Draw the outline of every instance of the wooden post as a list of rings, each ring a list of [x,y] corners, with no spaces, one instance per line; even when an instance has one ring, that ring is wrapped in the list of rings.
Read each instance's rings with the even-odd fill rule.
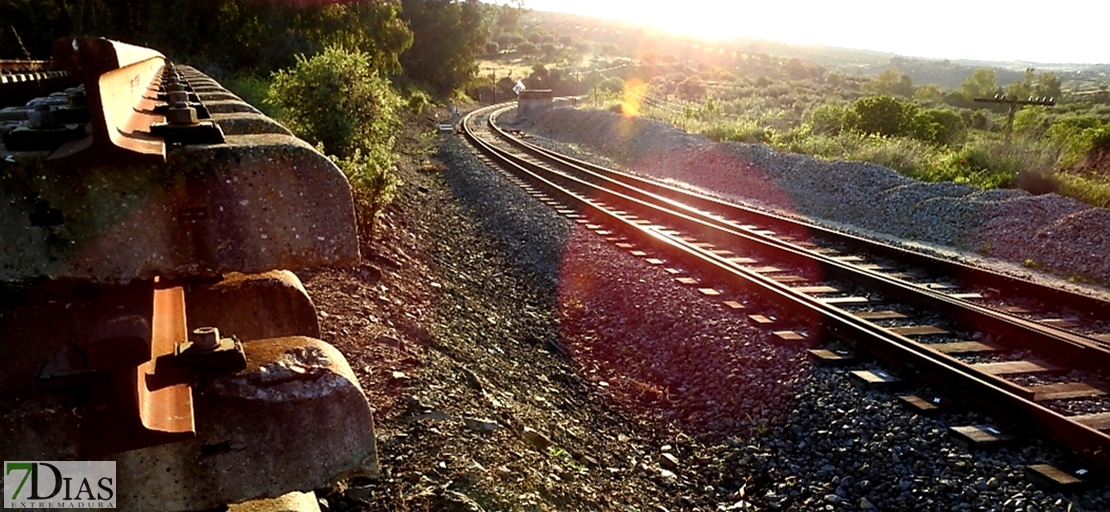
[[[1018,109],[1023,106],[1028,105],[1055,106],[1055,102],[1054,98],[1047,97],[1029,98],[1025,100],[1021,100],[1006,95],[998,94],[991,98],[975,98],[974,102],[981,102],[1003,104],[1009,105],[1009,109],[1006,127],[1005,143],[1008,147],[1011,141],[1014,117]]]

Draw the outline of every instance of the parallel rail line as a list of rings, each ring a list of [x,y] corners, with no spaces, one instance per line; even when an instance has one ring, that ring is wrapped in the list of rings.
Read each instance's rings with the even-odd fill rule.
[[[1110,361],[1110,337],[1099,332],[1107,327],[1098,322],[1110,304],[1091,297],[941,259],[716,199],[584,162],[529,144],[494,122],[504,105],[474,111],[462,121],[466,140],[521,185],[564,213],[605,232],[623,234],[622,243],[632,242],[685,265],[732,289],[754,292],[760,303],[785,311],[787,316],[808,321],[813,331],[839,339],[937,387],[1053,441],[1086,459],[1094,469],[1110,470],[1110,412],[1072,414],[1060,403],[1103,396],[1110,390],[1099,376]],[[855,257],[840,255],[840,247],[924,269],[958,284],[916,282],[909,276]],[[934,342],[946,329],[911,324],[907,310],[938,315],[955,328],[975,333],[982,341]],[[1030,311],[1004,303],[1052,304],[1079,318],[1038,320]],[[876,309],[876,300],[824,284],[831,280],[867,290],[866,295],[881,296],[885,310]],[[956,286],[975,287],[1001,297],[994,306],[983,304],[983,293],[960,293]],[[1083,369],[1058,379],[1029,384],[1022,376],[1059,375],[1070,369]],[[1019,361],[990,359],[1006,352],[1027,356]],[[777,232],[804,233],[814,239],[786,236]],[[807,276],[790,275],[782,266],[798,269]]]

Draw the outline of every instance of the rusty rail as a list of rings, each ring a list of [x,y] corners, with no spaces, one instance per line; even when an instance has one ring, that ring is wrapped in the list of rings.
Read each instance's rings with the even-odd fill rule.
[[[111,162],[126,164],[160,163],[165,161],[165,141],[150,134],[150,124],[166,120],[164,116],[154,112],[157,96],[157,80],[166,61],[161,53],[145,48],[98,38],[59,39],[54,45],[54,62],[60,67],[76,75],[84,85],[89,105],[91,132],[87,138],[67,143],[50,155],[49,160],[61,165],[78,162],[82,165]]]

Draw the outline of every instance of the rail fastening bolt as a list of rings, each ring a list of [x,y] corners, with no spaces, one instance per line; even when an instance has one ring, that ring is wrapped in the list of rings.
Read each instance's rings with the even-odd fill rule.
[[[172,90],[167,93],[168,99],[168,104],[175,105],[179,103],[188,103],[188,93],[182,89],[183,90]]]
[[[186,102],[176,102],[168,111],[166,115],[166,120],[168,124],[177,126],[194,125],[199,124],[196,109],[192,107]]]
[[[197,349],[206,350],[213,350],[219,347],[220,334],[216,327],[201,327],[193,330],[190,336],[190,340]]]
[[[35,109],[28,113],[28,123],[31,128],[42,129],[52,128],[56,126],[56,121],[54,113],[49,105],[37,105]]]

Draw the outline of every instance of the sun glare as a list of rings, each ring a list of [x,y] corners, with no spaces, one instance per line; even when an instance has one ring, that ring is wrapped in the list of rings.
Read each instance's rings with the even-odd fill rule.
[[[1031,19],[1020,5],[999,9],[994,3],[953,0],[936,0],[926,5],[870,0],[782,0],[775,2],[726,1],[714,0],[603,2],[580,0],[526,0],[525,6],[534,10],[572,13],[635,24],[706,39],[728,40],[745,37],[797,44],[817,44],[900,54],[906,56],[1047,62],[1110,63],[1110,57],[1100,39],[1104,31],[1098,21],[1110,14],[1110,4],[1064,0],[1053,3],[1050,16],[1073,10],[1085,15],[1068,17],[1066,22],[1045,24]],[[1034,26],[1038,37],[1027,37]]]
[[[638,115],[642,101],[648,90],[648,85],[638,78],[633,77],[626,82],[622,97],[622,112],[627,115],[634,116]]]

